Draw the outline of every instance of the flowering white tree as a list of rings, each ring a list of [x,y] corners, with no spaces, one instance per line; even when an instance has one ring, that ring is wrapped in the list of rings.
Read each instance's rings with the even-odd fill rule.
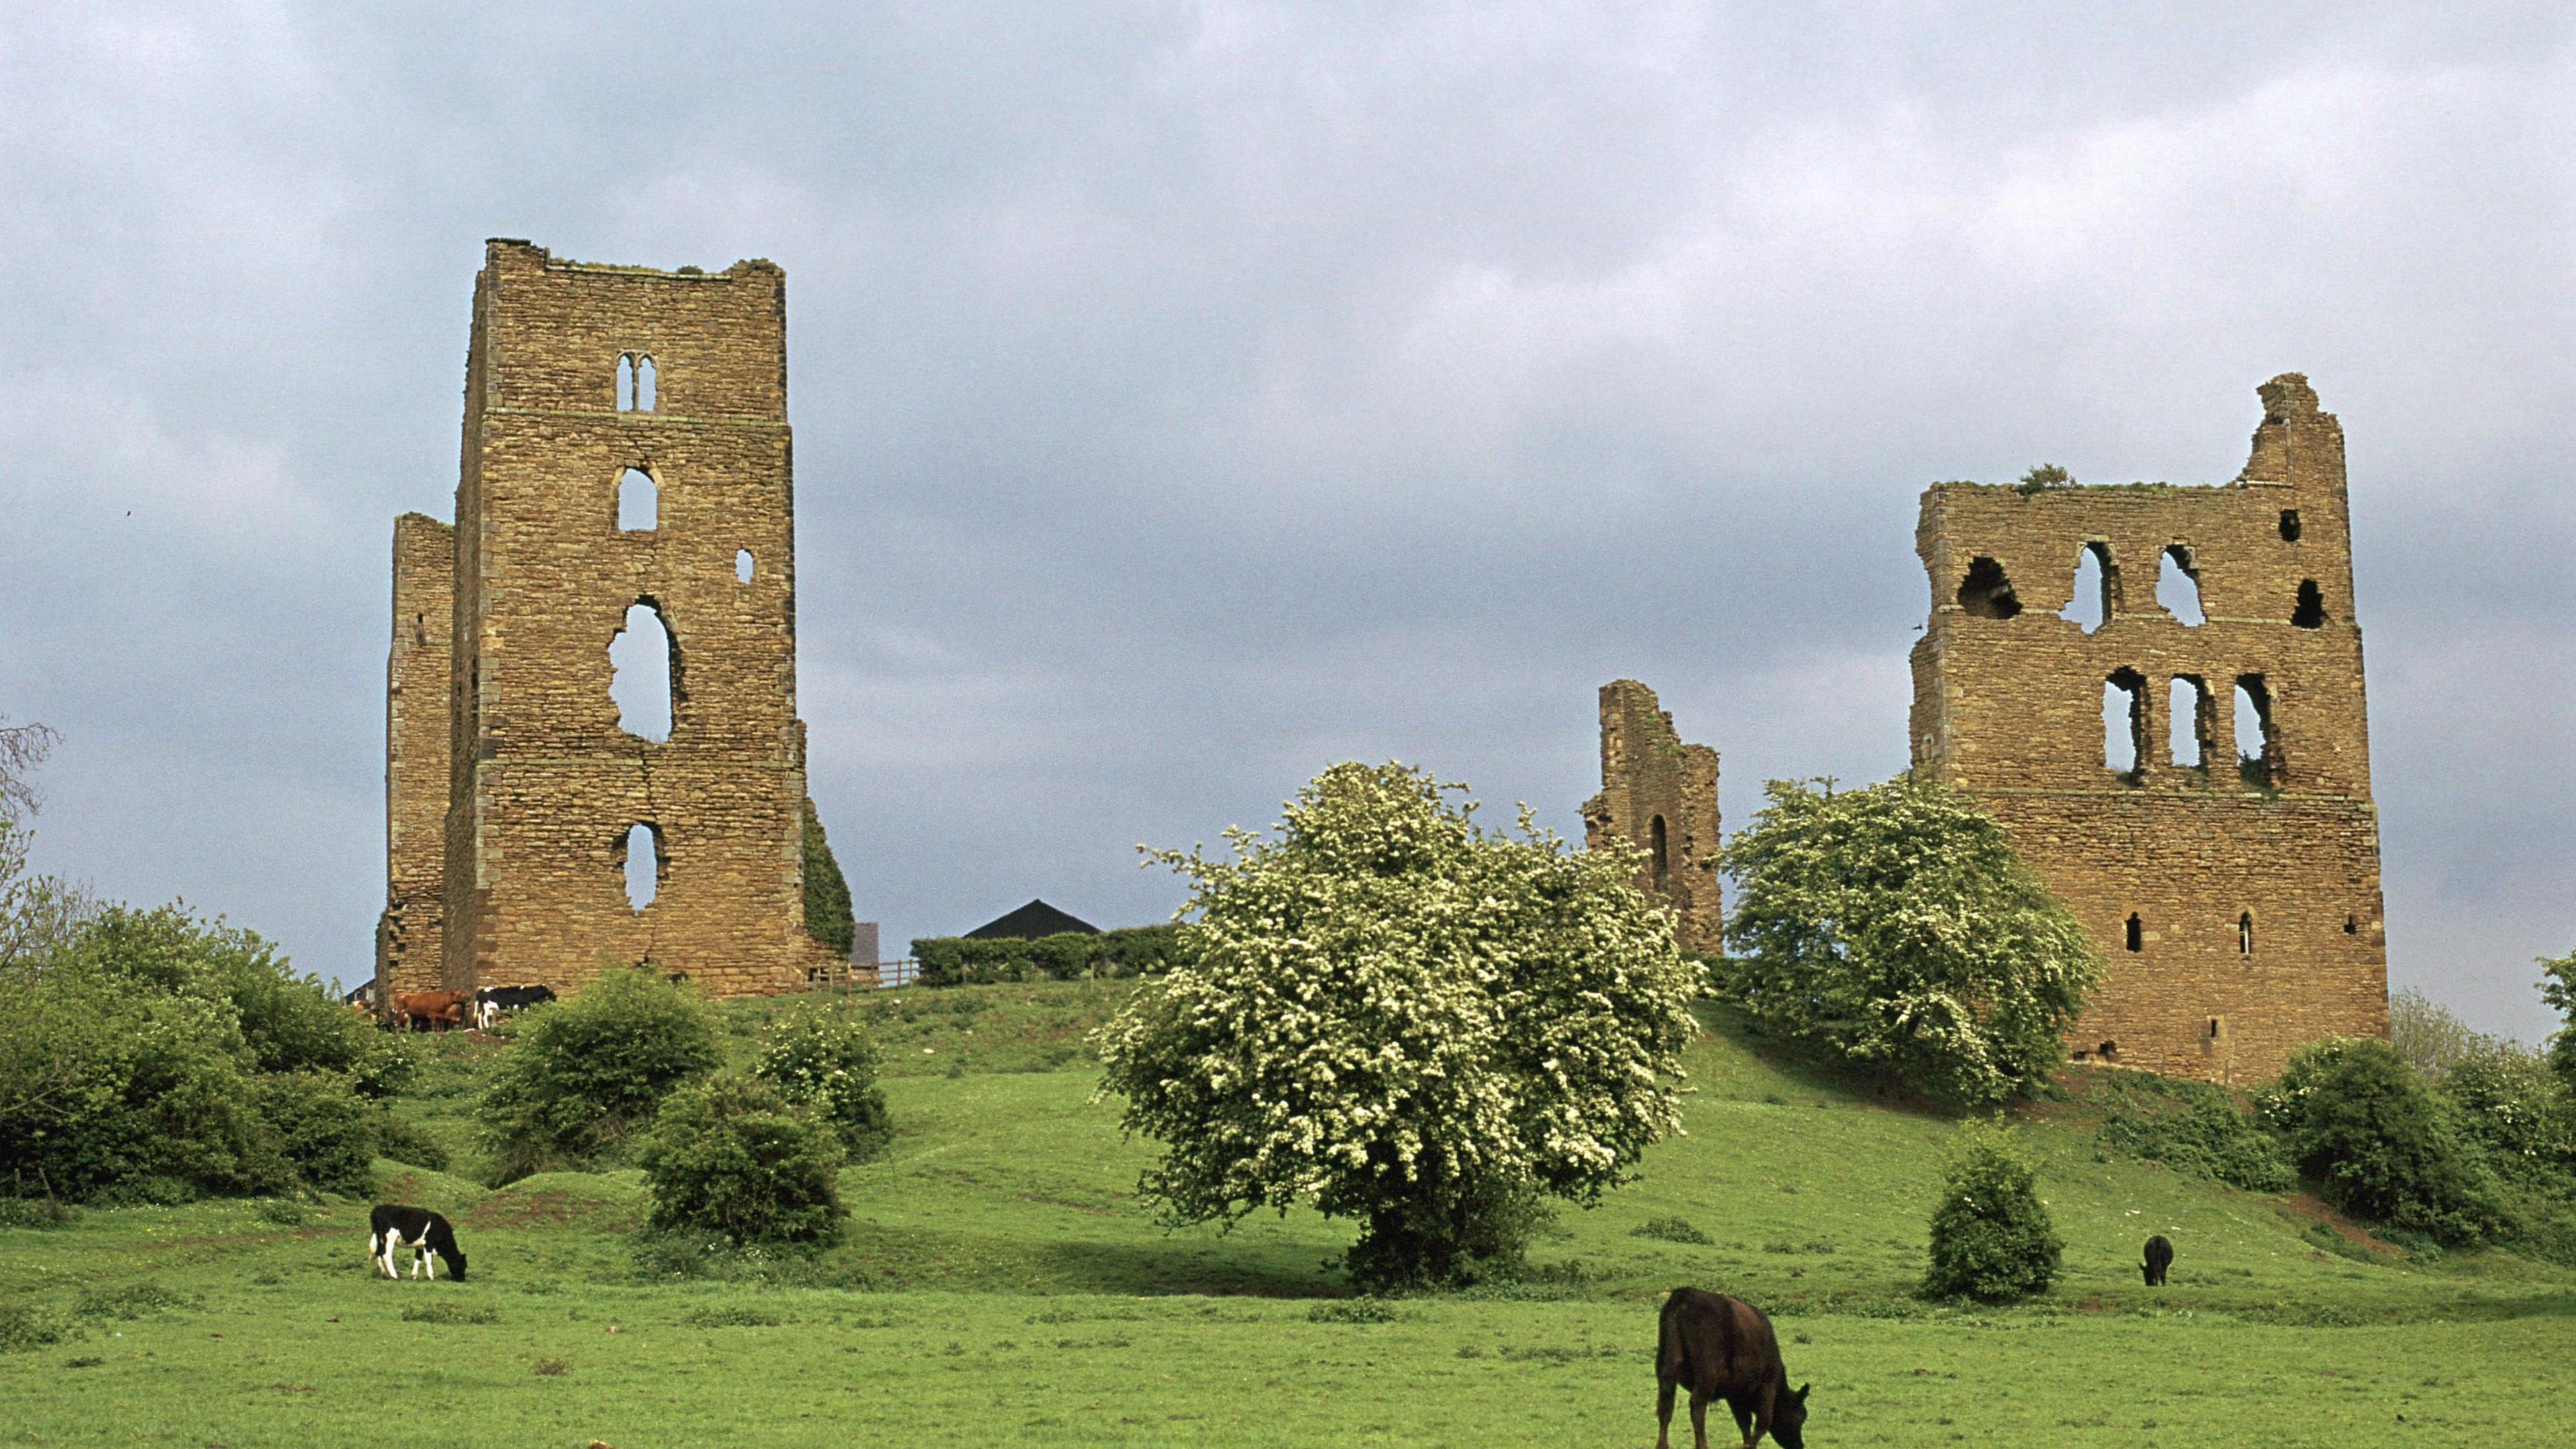
[[[1256,1210],[1304,1204],[1368,1224],[1346,1261],[1363,1286],[1459,1281],[1517,1257],[1548,1195],[1588,1204],[1632,1173],[1645,1146],[1679,1129],[1676,1085],[1701,971],[1675,950],[1669,915],[1633,889],[1637,854],[1625,847],[1576,852],[1521,814],[1517,834],[1483,831],[1426,773],[1345,763],[1327,768],[1288,805],[1276,839],[1231,829],[1232,859],[1149,851],[1191,879],[1196,959],[1143,991],[1096,1036],[1105,1065],[1103,1092],[1124,1095],[1123,1127],[1166,1144],[1140,1186],[1169,1223],[1234,1222]]]
[[[1840,791],[1770,781],[1766,808],[1721,853],[1721,865],[1736,878],[1738,903],[1725,932],[1731,955],[1719,966],[1720,993],[1771,1032],[1816,1046],[1918,1092],[1972,1106],[1992,1103],[2037,1085],[2064,1057],[2063,1035],[2104,973],[2083,928],[2017,857],[2002,827],[1964,794],[1937,783],[1901,777],[1881,785]]]

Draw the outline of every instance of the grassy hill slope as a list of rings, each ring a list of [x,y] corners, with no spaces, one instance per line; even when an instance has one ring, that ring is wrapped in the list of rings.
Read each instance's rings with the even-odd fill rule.
[[[890,1157],[845,1174],[853,1231],[830,1253],[691,1278],[707,1265],[638,1253],[644,1189],[635,1173],[546,1174],[491,1193],[464,1176],[379,1164],[387,1195],[449,1212],[473,1261],[466,1283],[383,1283],[364,1263],[364,1203],[291,1210],[238,1202],[86,1213],[70,1228],[0,1232],[0,1436],[41,1444],[652,1444],[1032,1441],[1081,1444],[1640,1443],[1650,1434],[1655,1296],[1681,1282],[1738,1292],[1773,1311],[1795,1376],[1815,1380],[1813,1442],[2340,1445],[2379,1435],[2428,1444],[2563,1443],[2555,1392],[2576,1357],[2576,1274],[2495,1252],[2417,1261],[2356,1246],[2297,1198],[2241,1193],[2101,1152],[2080,1108],[2036,1112],[2026,1131],[2068,1254],[2060,1288],[2030,1307],[1959,1312],[1913,1299],[1946,1124],[1774,1065],[1722,1033],[1694,1047],[1687,1136],[1655,1151],[1641,1179],[1593,1212],[1568,1211],[1533,1253],[1533,1281],[1506,1289],[1384,1305],[1347,1299],[1334,1264],[1353,1230],[1304,1213],[1166,1234],[1133,1200],[1151,1144],[1122,1142],[1078,1039],[1125,988],[1066,984],[887,993],[869,1002],[886,1046],[898,1140]],[[409,1104],[461,1147],[482,1044],[450,1041]],[[2160,1230],[2180,1249],[2170,1288],[2146,1290],[2135,1267],[2140,1241]],[[1683,1219],[1707,1244],[1640,1235],[1654,1219]],[[726,1008],[745,1044],[768,1002]]]

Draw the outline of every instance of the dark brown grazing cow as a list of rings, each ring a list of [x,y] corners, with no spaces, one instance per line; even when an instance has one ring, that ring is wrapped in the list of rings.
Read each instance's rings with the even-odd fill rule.
[[[397,993],[394,998],[395,1016],[409,1029],[443,1030],[450,1026],[463,1026],[470,997],[468,993],[449,991]]]
[[[1707,1449],[1706,1406],[1713,1399],[1725,1399],[1749,1449],[1767,1432],[1784,1449],[1802,1449],[1807,1396],[1813,1384],[1790,1390],[1772,1325],[1757,1308],[1733,1297],[1685,1287],[1672,1290],[1661,1310],[1657,1359],[1659,1427],[1657,1449],[1669,1449],[1668,1434],[1676,1387],[1686,1384],[1697,1449]]]
[[[2150,1237],[2145,1243],[2143,1253],[2143,1269],[2147,1286],[2164,1286],[2174,1252],[2170,1240],[2159,1234]]]

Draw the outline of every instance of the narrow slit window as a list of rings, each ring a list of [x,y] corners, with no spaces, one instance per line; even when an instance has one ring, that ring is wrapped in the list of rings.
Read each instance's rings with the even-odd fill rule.
[[[2142,770],[2145,757],[2145,679],[2133,670],[2124,668],[2113,673],[2105,682],[2102,699],[2102,717],[2104,729],[2104,763],[2113,772],[2134,784]]]
[[[652,903],[658,894],[661,870],[661,852],[657,826],[640,822],[628,829],[619,848],[626,894],[631,910],[640,912]]]
[[[635,360],[632,354],[621,354],[617,360],[615,408],[621,412],[633,410],[635,405]]]
[[[752,580],[754,573],[754,558],[750,550],[738,550],[735,559],[734,569],[738,584],[747,584]]]
[[[2254,923],[2250,912],[2242,912],[2237,923],[2238,933],[2238,945],[2241,956],[2251,957],[2254,952]]]
[[[640,468],[627,468],[621,473],[617,496],[617,521],[619,529],[626,531],[652,531],[658,529],[658,486],[650,475]]]
[[[2157,597],[2159,605],[2185,626],[2199,626],[2205,622],[2197,576],[2187,546],[2177,544],[2168,547],[2159,558]]]
[[[2016,616],[2022,607],[2004,570],[1998,561],[1991,557],[1979,556],[1973,560],[1958,590],[1957,599],[1962,609],[1974,617],[2008,620]]]
[[[2291,621],[2296,627],[2313,630],[2321,627],[2326,620],[2321,591],[2315,580],[2303,580],[2298,588],[2294,610]]]
[[[1652,818],[1649,831],[1649,841],[1653,878],[1657,891],[1666,889],[1668,878],[1667,828],[1664,818],[1659,815]]]
[[[2061,617],[2077,623],[2085,633],[2095,632],[2117,613],[2117,571],[2106,543],[2094,540],[2083,547],[2076,562],[2073,594]]]
[[[2210,1017],[2207,1023],[2207,1033],[2209,1040],[2214,1042],[2221,1039],[2223,1035],[2223,1018],[2217,1017]]]
[[[2348,914],[2343,927],[2344,933],[2348,935],[2354,935],[2358,933],[2358,915]]]
[[[628,608],[623,623],[610,642],[611,698],[617,709],[619,727],[627,733],[649,741],[660,742],[669,739],[680,674],[678,648],[657,605],[647,599]]]
[[[2233,738],[2241,782],[2250,789],[2270,789],[2276,782],[2280,755],[2265,676],[2249,673],[2238,677],[2233,710]]]
[[[2142,951],[2143,943],[2142,919],[2137,913],[2131,913],[2125,922],[2125,948],[2128,952],[2135,953]]]
[[[656,369],[652,358],[648,355],[637,354],[634,360],[634,410],[647,412],[654,411],[657,405]]]
[[[2175,676],[2170,683],[2168,705],[2169,760],[2172,764],[2199,770],[2208,769],[2214,729],[2213,705],[2205,682],[2198,676]]]
[[[2284,509],[2279,514],[2279,533],[2283,541],[2295,543],[2301,539],[2302,527],[2299,512],[2295,509]]]

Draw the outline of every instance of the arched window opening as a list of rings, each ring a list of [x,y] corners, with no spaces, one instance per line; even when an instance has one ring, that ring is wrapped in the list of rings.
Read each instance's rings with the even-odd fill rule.
[[[2326,621],[2321,591],[2314,580],[2303,580],[2298,589],[2295,606],[2291,621],[2295,626],[2305,629],[2318,629]]]
[[[2172,764],[2206,772],[2213,749],[2214,724],[2214,703],[2204,680],[2196,676],[2182,675],[2171,679],[2168,704],[2169,758]]]
[[[2275,727],[2271,716],[2268,690],[2262,674],[2248,674],[2237,677],[2233,716],[2233,734],[2240,778],[2245,787],[2265,791],[2277,784],[2280,759]]]
[[[2186,545],[2177,544],[2168,547],[2158,559],[2157,599],[2160,606],[2185,626],[2198,626],[2205,622],[2197,576]]]
[[[663,854],[657,825],[640,823],[631,827],[620,840],[614,852],[623,875],[626,894],[631,910],[641,912],[657,897],[660,884]]]
[[[2358,931],[2358,915],[2348,914],[2343,927],[2344,933],[2348,935],[2355,935]]]
[[[2146,754],[2145,679],[2135,671],[2125,667],[2113,673],[2105,682],[2102,699],[2102,715],[2104,730],[2104,758],[2105,766],[2131,784],[2138,783]]]
[[[2254,951],[2254,923],[2249,911],[2240,914],[2238,925],[2238,944],[2240,955],[2250,957]]]
[[[635,360],[632,354],[621,354],[617,360],[615,408],[620,412],[633,410],[635,405]]]
[[[739,584],[747,584],[752,580],[754,572],[754,557],[748,549],[737,551],[735,558],[735,574]]]
[[[1649,830],[1649,844],[1654,884],[1659,892],[1666,889],[1668,877],[1667,829],[1665,819],[1659,815],[1652,818]]]
[[[683,697],[679,651],[656,602],[648,599],[629,607],[608,648],[612,674],[610,693],[619,713],[619,727],[628,733],[656,743],[668,739],[672,726],[675,700]]]
[[[637,354],[634,359],[634,410],[647,412],[654,411],[657,405],[656,371],[653,359],[648,355]]]
[[[2142,951],[2143,941],[2142,919],[2137,913],[2131,913],[2125,922],[2125,949],[2129,952],[2136,953]]]
[[[2075,570],[2073,594],[2061,617],[2077,623],[2085,633],[2095,632],[2117,613],[2119,606],[2117,569],[2106,543],[2097,540],[2086,544],[2079,554]]]
[[[2015,617],[2022,607],[2001,565],[1992,557],[1980,556],[1973,560],[1958,590],[1957,601],[1970,616],[2003,620]]]
[[[2207,1023],[2207,1038],[2213,1042],[2220,1040],[2223,1035],[2223,1017],[2210,1017]]]
[[[2283,541],[2295,543],[2301,539],[2302,527],[2299,512],[2295,509],[2284,509],[2279,514],[2279,533]]]
[[[652,531],[658,529],[658,487],[653,478],[642,469],[629,467],[621,473],[617,497],[617,521],[619,529],[626,531]]]

